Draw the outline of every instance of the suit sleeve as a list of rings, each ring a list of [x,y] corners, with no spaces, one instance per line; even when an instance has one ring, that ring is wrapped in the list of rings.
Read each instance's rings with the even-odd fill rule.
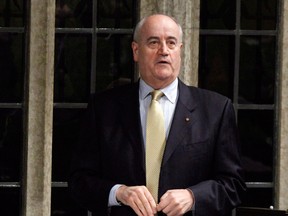
[[[115,183],[101,178],[101,163],[100,146],[98,140],[98,134],[99,129],[97,125],[98,120],[94,97],[91,97],[87,110],[87,112],[83,120],[83,125],[82,130],[80,133],[78,144],[75,149],[71,164],[71,172],[69,182],[69,186],[70,192],[73,198],[76,202],[81,204],[84,208],[89,210],[99,212],[107,211],[108,199],[111,188],[115,185]]]
[[[215,141],[214,161],[212,178],[201,182],[196,185],[189,187],[193,192],[195,199],[195,215],[209,215],[218,216],[229,215],[232,209],[240,204],[242,196],[246,188],[243,178],[243,173],[240,158],[240,150],[234,110],[231,102],[228,100],[224,107],[219,125],[217,129],[218,131]]]

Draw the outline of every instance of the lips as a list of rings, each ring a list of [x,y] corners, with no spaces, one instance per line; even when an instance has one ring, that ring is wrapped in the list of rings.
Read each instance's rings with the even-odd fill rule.
[[[161,60],[156,63],[160,64],[170,64],[170,62],[163,60]]]

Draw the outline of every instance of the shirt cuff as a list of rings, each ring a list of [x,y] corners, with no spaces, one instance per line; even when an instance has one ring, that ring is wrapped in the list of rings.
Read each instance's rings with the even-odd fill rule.
[[[109,195],[108,206],[108,207],[115,206],[121,206],[121,204],[117,201],[116,196],[116,192],[118,189],[118,188],[122,186],[121,184],[117,184],[115,185],[111,188]]]

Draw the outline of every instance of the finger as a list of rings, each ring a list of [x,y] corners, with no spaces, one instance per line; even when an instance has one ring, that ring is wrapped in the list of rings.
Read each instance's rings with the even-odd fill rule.
[[[118,189],[116,196],[123,204],[128,205],[132,208],[137,215],[152,216],[157,213],[156,206],[156,204],[151,194],[145,186],[133,186],[131,187],[123,186]]]
[[[134,195],[132,199],[131,200],[132,206],[133,204],[133,210],[136,212],[134,213],[140,214],[140,211],[142,215],[148,216],[153,215],[157,212],[156,209],[156,204],[152,196],[146,187],[136,187],[138,188],[133,188],[135,189],[133,195]],[[152,198],[152,202],[151,200]]]
[[[139,200],[137,204],[138,206],[144,214],[151,215],[153,215],[157,213],[156,206],[156,204],[152,196],[146,187],[144,187],[142,193],[139,194],[139,197],[140,203]]]
[[[142,198],[138,200],[136,204],[138,208],[143,214],[144,215],[151,215],[152,213],[152,209],[151,209],[149,204],[147,200],[144,199],[146,198],[140,197]]]
[[[179,209],[175,208],[174,208],[166,208],[162,211],[168,216],[180,216],[184,214],[180,212],[182,211],[179,211]]]
[[[166,214],[170,216],[178,215],[182,215],[186,212],[190,210],[192,208],[193,200],[189,191],[185,190],[169,190],[171,191],[167,191],[161,198],[161,202],[159,203],[159,207],[158,211],[161,208],[162,211]]]
[[[179,205],[180,204],[176,202],[175,197],[176,199],[174,192],[176,191],[172,191],[168,190],[160,199],[160,202],[157,208],[158,211],[161,211],[170,216],[176,214],[173,212],[178,212]],[[180,215],[179,213],[178,215]]]
[[[145,198],[147,202],[146,205],[148,206],[146,206],[148,211],[154,214],[158,213],[157,212],[156,205],[156,203],[152,195],[148,190],[148,188],[145,192]]]
[[[169,216],[179,216],[184,214],[185,212],[185,207],[179,203],[175,204],[177,203],[173,203],[173,204],[170,205],[170,204],[163,208],[162,212]]]
[[[148,215],[146,209],[141,200],[138,196],[136,197],[134,197],[134,198],[131,202],[130,206],[134,211],[137,215],[145,216]]]
[[[157,211],[163,211],[163,209],[167,207],[169,204],[168,193],[166,192],[160,199],[160,201],[158,205],[157,206]]]

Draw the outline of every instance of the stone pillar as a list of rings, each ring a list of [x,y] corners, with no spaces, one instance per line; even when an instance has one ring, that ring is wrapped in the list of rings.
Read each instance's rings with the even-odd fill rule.
[[[279,37],[279,66],[280,72],[279,79],[278,113],[279,125],[278,145],[276,161],[276,173],[275,190],[276,198],[275,196],[276,203],[276,207],[280,209],[287,210],[288,208],[288,1],[283,0],[280,7],[281,13],[279,29],[280,32]]]
[[[24,104],[25,115],[24,124],[24,148],[22,198],[23,199],[22,216],[50,216],[51,196],[51,180],[52,148],[52,127],[53,105],[53,90],[54,58],[54,43],[55,21],[55,0],[29,0],[29,12],[30,16],[27,23],[28,27],[27,32],[29,32],[26,39],[28,48],[27,53],[26,83],[26,92]]]
[[[189,85],[198,86],[198,69],[199,47],[199,30],[200,0],[140,0],[140,18],[156,13],[160,13],[169,15],[175,17],[181,25],[183,29],[183,43],[184,45],[182,53],[182,68],[181,72],[179,76],[182,81]]]

